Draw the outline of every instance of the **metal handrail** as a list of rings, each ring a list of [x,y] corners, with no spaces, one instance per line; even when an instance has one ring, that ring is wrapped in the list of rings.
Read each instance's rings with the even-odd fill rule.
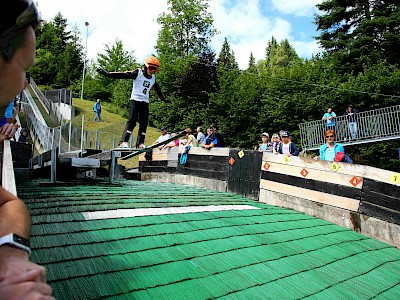
[[[2,151],[1,163],[2,171],[1,176],[2,174],[1,180],[2,178],[2,187],[9,192],[14,195],[17,196],[17,191],[16,187],[14,171],[10,140],[6,139],[1,143]]]
[[[62,123],[63,118],[62,114],[57,110],[57,108],[53,102],[54,101],[49,100],[38,87],[34,80],[33,80],[31,76],[30,81],[30,87],[32,88],[40,102],[41,102],[46,111],[48,115],[53,116],[57,119],[58,124]]]
[[[335,124],[334,128],[336,136],[336,141],[341,143],[344,145],[367,143],[400,138],[400,105],[356,113],[355,115],[356,119],[356,135],[352,134],[349,125],[349,121],[347,116],[337,116],[335,120]],[[327,128],[326,124],[326,120],[319,120],[299,124],[301,143],[302,150],[314,150],[319,149],[320,146],[326,142],[324,134]]]

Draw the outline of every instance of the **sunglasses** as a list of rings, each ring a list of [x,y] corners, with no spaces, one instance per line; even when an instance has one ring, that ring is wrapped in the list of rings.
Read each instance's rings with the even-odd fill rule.
[[[16,27],[19,28],[23,28],[27,27],[31,25],[33,26],[37,26],[40,22],[40,17],[36,7],[32,0],[29,0],[29,3],[27,8],[17,17],[16,22]]]
[[[16,18],[15,23],[13,26],[1,34],[0,33],[0,38],[2,38],[19,31],[29,26],[33,26],[34,30],[40,23],[40,17],[37,9],[36,6],[32,0],[28,0],[28,5],[26,9]]]
[[[326,136],[326,138],[335,138],[335,136],[333,135],[328,135],[330,136]]]
[[[158,69],[158,67],[157,66],[153,66],[149,65],[148,67],[149,71],[157,71]]]

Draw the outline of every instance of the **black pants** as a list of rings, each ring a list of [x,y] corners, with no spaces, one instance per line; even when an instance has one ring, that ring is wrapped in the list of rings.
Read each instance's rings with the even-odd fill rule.
[[[126,126],[121,138],[121,142],[128,142],[139,117],[139,127],[137,139],[136,144],[136,148],[140,144],[144,143],[145,139],[146,132],[148,124],[149,114],[149,103],[141,101],[130,100],[130,108],[129,119],[126,124]]]

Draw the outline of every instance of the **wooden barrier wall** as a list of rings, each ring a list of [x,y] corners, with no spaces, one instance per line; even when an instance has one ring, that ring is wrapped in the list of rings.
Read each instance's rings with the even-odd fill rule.
[[[310,158],[294,157],[287,158],[281,155],[276,155],[268,153],[264,153],[261,165],[260,201],[273,205],[291,208],[329,221],[391,244],[400,248],[400,188],[399,183],[400,179],[397,173],[362,165],[321,161],[316,162]]]
[[[198,147],[190,149],[185,165],[180,163],[182,149],[176,148],[160,150],[154,148],[151,161],[146,161],[144,154],[139,156],[139,164],[141,171],[145,173],[156,172],[168,172],[187,176],[212,180],[214,183],[205,183],[205,186],[219,182],[220,190],[236,193],[254,199],[258,199],[259,192],[260,174],[259,167],[262,157],[262,152],[246,151],[242,151],[245,155],[239,155],[240,150],[225,148],[213,148],[209,150]]]
[[[142,154],[138,160],[142,173],[162,172],[196,178],[208,178],[209,187],[213,188],[210,182],[217,182],[224,183],[227,187],[218,189],[235,193],[273,205],[291,208],[329,221],[352,229],[396,246],[400,248],[400,177],[397,173],[361,165],[320,161],[316,162],[312,159],[300,157],[286,157],[269,153],[223,148],[215,148],[208,150],[201,148],[193,148],[189,152],[185,165],[179,164],[180,154],[178,147],[167,150],[153,150],[153,160],[147,162]],[[168,175],[160,175],[159,179]]]

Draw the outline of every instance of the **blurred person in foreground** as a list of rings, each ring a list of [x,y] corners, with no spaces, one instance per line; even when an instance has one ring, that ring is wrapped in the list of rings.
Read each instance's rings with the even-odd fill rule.
[[[45,269],[29,260],[30,217],[27,208],[21,200],[4,189],[0,187],[0,299],[53,299],[51,287],[46,284],[46,274]],[[35,56],[35,37],[34,26],[39,25],[39,15],[35,4],[30,0],[2,0],[3,7],[0,11],[0,115],[4,115],[6,107],[26,85],[26,71],[34,64]],[[11,137],[16,133],[5,129],[4,134]]]

